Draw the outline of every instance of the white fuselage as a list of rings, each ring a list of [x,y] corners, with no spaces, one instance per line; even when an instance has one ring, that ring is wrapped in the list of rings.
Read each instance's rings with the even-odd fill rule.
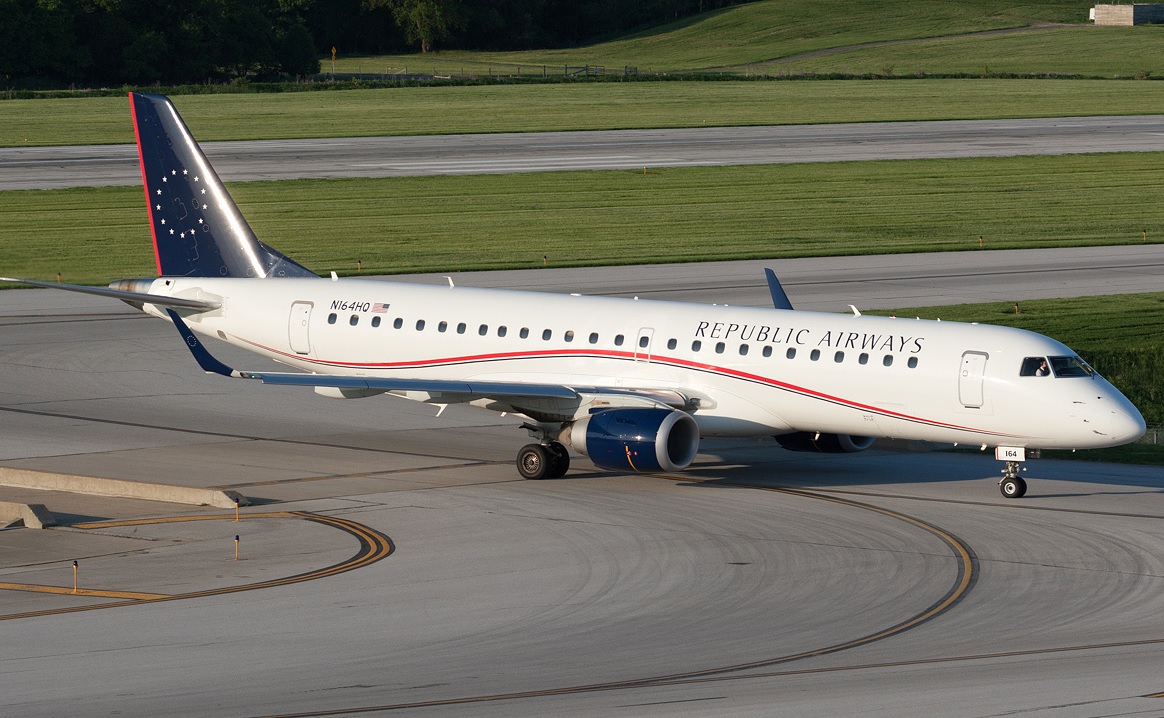
[[[150,293],[222,301],[222,309],[200,313],[181,312],[194,331],[232,343],[304,371],[329,374],[493,381],[672,391],[699,399],[692,413],[703,436],[771,435],[799,431],[1036,448],[1088,448],[1124,444],[1144,433],[1143,419],[1133,405],[1101,376],[1019,376],[1026,357],[1074,357],[1074,352],[1058,341],[1020,329],[949,322],[344,279],[218,279],[162,277],[154,280]],[[166,318],[158,307],[145,305],[149,313]]]

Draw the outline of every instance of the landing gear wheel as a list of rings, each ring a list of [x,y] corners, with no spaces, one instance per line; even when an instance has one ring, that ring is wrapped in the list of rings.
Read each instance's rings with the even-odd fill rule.
[[[1007,498],[1015,499],[1020,498],[1025,495],[1027,488],[1026,482],[1021,477],[1005,477],[1000,484],[1000,489],[1003,496]]]
[[[530,444],[523,447],[517,454],[517,467],[520,475],[526,479],[538,480],[549,477],[555,463],[553,455],[547,447],[540,444]]]
[[[548,443],[547,447],[552,459],[552,465],[546,473],[545,478],[554,479],[562,477],[568,471],[570,464],[570,457],[568,451],[564,445],[557,441]]]

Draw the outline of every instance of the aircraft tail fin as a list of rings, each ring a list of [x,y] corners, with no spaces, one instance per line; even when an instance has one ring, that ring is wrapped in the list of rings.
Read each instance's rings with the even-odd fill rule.
[[[279,277],[313,277],[317,275],[258,240],[169,99],[157,94],[129,93],[159,276],[274,278]]]

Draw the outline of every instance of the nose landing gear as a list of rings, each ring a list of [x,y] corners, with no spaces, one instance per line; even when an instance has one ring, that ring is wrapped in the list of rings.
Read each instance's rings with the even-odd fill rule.
[[[1006,461],[1006,467],[1003,472],[1003,477],[999,483],[1000,491],[1004,497],[1014,499],[1023,497],[1027,490],[1027,484],[1019,475],[1021,468],[1020,462],[1016,461]]]

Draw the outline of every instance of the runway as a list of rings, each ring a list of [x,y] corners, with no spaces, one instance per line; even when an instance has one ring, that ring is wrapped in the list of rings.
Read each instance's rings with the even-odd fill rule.
[[[1044,460],[1030,464],[1028,498],[1010,502],[997,495],[997,462],[977,453],[871,451],[850,456],[792,455],[761,441],[707,442],[692,472],[634,478],[596,472],[581,458],[563,481],[517,481],[511,460],[525,438],[513,419],[453,405],[437,418],[433,408],[384,397],[340,402],[302,391],[209,377],[198,370],[172,327],[116,303],[45,290],[0,292],[0,465],[235,489],[257,500],[238,524],[218,509],[60,495],[40,498],[74,523],[176,515],[200,519],[0,533],[0,584],[70,587],[72,560],[79,560],[82,589],[169,597],[134,599],[114,607],[11,619],[21,612],[71,610],[115,601],[102,595],[0,590],[0,706],[11,715],[58,716],[65,704],[90,715],[315,715],[812,716],[1153,715],[1164,711],[1164,630],[1164,474],[1159,469]],[[892,306],[948,285],[948,293],[1009,301],[1017,280],[990,252],[947,255],[798,260],[778,266],[795,304],[843,311],[857,289],[863,306]],[[769,300],[755,262],[620,268],[621,276],[591,269],[455,275],[457,283],[603,293],[636,290],[667,298],[763,305]],[[1141,292],[1153,285],[1154,247],[1051,250],[1022,256],[1030,291],[1057,297],[1066,285]],[[354,560],[380,534],[393,549],[342,573],[327,570]],[[356,533],[277,514],[290,511],[351,522]],[[215,346],[223,359],[258,369],[257,361]],[[0,488],[0,499],[28,501],[30,492]]]
[[[372,177],[737,165],[899,159],[987,157],[1081,153],[1164,151],[1164,115],[1138,116],[911,122],[641,130],[286,140],[202,143],[205,154],[225,181],[282,180],[304,178]],[[141,179],[134,145],[0,149],[0,190],[58,188],[82,186],[140,185]]]

